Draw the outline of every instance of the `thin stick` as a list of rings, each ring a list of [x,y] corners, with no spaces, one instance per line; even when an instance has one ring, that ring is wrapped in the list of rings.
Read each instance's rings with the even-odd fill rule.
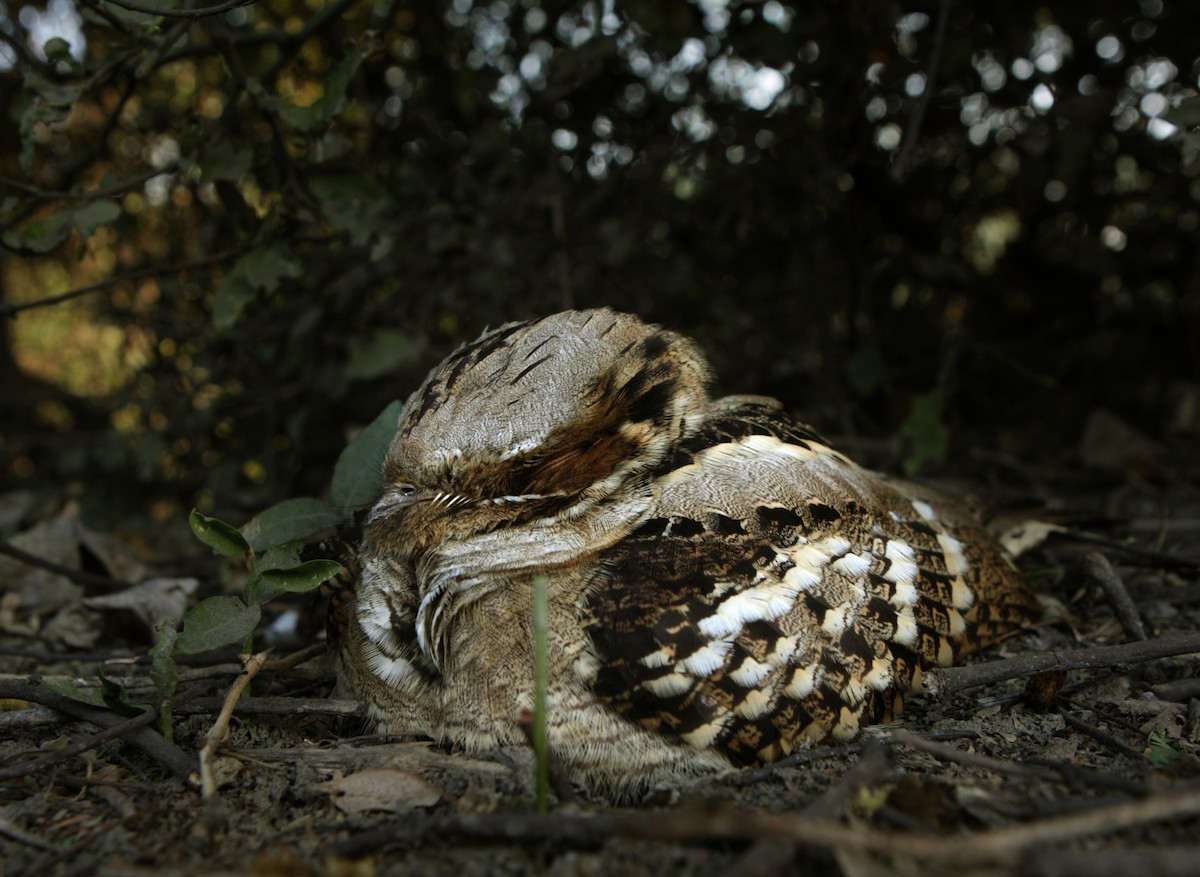
[[[31,701],[50,707],[75,719],[87,722],[101,728],[109,728],[123,723],[125,719],[107,710],[89,705],[52,691],[45,686],[22,680],[0,679],[0,697]],[[148,727],[140,727],[124,735],[123,741],[136,747],[186,783],[194,783],[195,759]]]
[[[240,715],[275,716],[327,716],[351,718],[367,718],[366,705],[358,701],[336,700],[325,698],[276,697],[265,696],[236,699],[233,710]],[[177,715],[189,715],[218,712],[225,704],[228,698],[198,697],[182,707],[177,707],[172,711]]]
[[[902,183],[909,169],[926,113],[934,95],[936,77],[940,66],[947,33],[950,14],[951,0],[940,0],[938,16],[925,79],[925,88],[910,118],[904,139],[891,171],[891,176],[895,182]]]
[[[1005,660],[959,667],[926,670],[922,678],[922,689],[927,694],[939,698],[973,687],[1010,679],[1027,677],[1048,671],[1105,668],[1200,652],[1200,633],[1192,633],[1112,646],[1104,646],[1041,654],[1024,655]]]
[[[1077,567],[1079,575],[1097,582],[1105,593],[1119,622],[1130,640],[1137,641],[1145,641],[1147,637],[1136,605],[1131,598],[1123,581],[1106,557],[1098,552],[1090,552],[1079,560]]]
[[[21,312],[37,308],[56,305],[125,282],[129,282],[176,273],[220,263],[239,256],[249,248],[243,246],[172,265],[151,267],[113,276],[82,287],[59,294],[25,302],[0,304],[0,317],[11,317]]]
[[[268,673],[289,670],[327,652],[329,645],[325,642],[318,642],[277,660],[269,661],[265,664],[263,670]]]
[[[159,708],[156,706],[91,736],[71,743],[32,760],[0,769],[0,782],[22,777],[62,762],[81,753],[99,746],[106,742],[126,735],[135,730],[148,724],[158,716]]]
[[[713,813],[675,811],[593,814],[582,814],[560,811],[551,815],[523,814],[459,814],[415,822],[409,818],[331,845],[326,852],[353,859],[387,846],[428,842],[445,843],[448,839],[501,840],[508,842],[551,842],[575,848],[596,848],[615,837],[672,841],[750,841],[766,838],[790,839],[806,847],[831,850],[853,850],[962,866],[1018,861],[1028,850],[1090,836],[1107,834],[1141,825],[1200,814],[1200,790],[1192,788],[1009,827],[960,836],[930,835],[873,829],[859,825],[847,825],[831,819],[762,812],[725,811]]]
[[[195,10],[159,8],[127,0],[107,0],[107,2],[124,9],[149,15],[171,18],[180,18],[195,19],[223,14],[235,8],[252,4],[258,0],[228,0],[222,4],[194,9]]]
[[[1022,764],[993,758],[928,739],[923,736],[901,729],[889,733],[888,740],[893,744],[900,745],[935,756],[941,760],[990,771],[1004,775],[1035,776],[1046,777],[1049,773],[1047,769],[1030,767]]]
[[[122,590],[130,587],[131,583],[105,576],[101,576],[68,567],[48,560],[20,549],[6,542],[0,542],[0,554],[6,555],[24,564],[52,572],[78,584],[102,588],[111,591]]]
[[[226,695],[223,706],[212,727],[206,735],[199,753],[202,798],[213,798],[216,793],[216,783],[212,770],[212,761],[219,747],[228,736],[230,720],[242,692],[265,663],[271,649],[247,657],[242,671],[232,685]]]

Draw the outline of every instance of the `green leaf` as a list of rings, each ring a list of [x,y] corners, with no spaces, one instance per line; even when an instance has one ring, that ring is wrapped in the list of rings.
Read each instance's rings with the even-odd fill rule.
[[[175,649],[178,654],[190,654],[242,642],[256,628],[261,617],[261,608],[257,605],[247,606],[238,596],[222,595],[203,600],[189,611],[184,618],[184,626],[176,641]]]
[[[884,372],[884,364],[878,348],[872,344],[863,344],[849,360],[846,367],[848,377],[852,386],[861,397],[868,397],[872,395],[878,390],[882,383]]]
[[[100,691],[80,691],[71,679],[43,679],[42,684],[52,691],[83,703],[103,708],[107,706]]]
[[[303,272],[301,264],[289,251],[286,245],[280,242],[253,248],[239,260],[234,270],[240,273],[251,286],[266,291],[272,291],[277,289],[282,279],[299,277]]]
[[[1200,96],[1193,96],[1180,102],[1177,106],[1166,111],[1161,117],[1171,124],[1181,128],[1189,128],[1200,126]]]
[[[253,160],[253,149],[247,144],[234,144],[223,140],[205,144],[200,163],[202,181],[208,183],[223,181],[237,183],[250,170]]]
[[[102,200],[89,203],[72,211],[72,218],[75,226],[85,235],[90,235],[98,226],[113,222],[121,216],[122,210],[118,204],[112,201]]]
[[[160,696],[167,700],[173,696],[178,683],[178,673],[173,654],[178,636],[178,632],[171,623],[165,623],[157,628],[159,635],[158,641],[149,651],[151,662],[151,678]]]
[[[34,220],[19,229],[10,229],[4,233],[3,238],[5,245],[13,249],[30,251],[36,253],[45,253],[54,249],[62,243],[70,233],[74,225],[72,211],[66,210]]]
[[[342,572],[342,566],[333,560],[318,559],[311,560],[289,569],[276,569],[264,571],[261,576],[262,584],[275,592],[306,593],[317,588]]]
[[[332,120],[342,109],[345,103],[346,90],[362,62],[362,53],[357,47],[351,46],[341,60],[330,72],[324,83],[324,90],[322,96],[307,107],[300,107],[280,100],[277,105],[277,112],[290,126],[302,131],[309,131]]]
[[[56,61],[61,60],[70,62],[71,58],[69,42],[61,37],[52,37],[43,44],[42,51],[45,58],[49,61]]]
[[[942,397],[940,391],[935,390],[919,396],[914,400],[912,409],[901,430],[902,434],[910,440],[912,449],[904,464],[906,471],[910,474],[916,473],[925,462],[944,459],[948,441],[948,434],[940,416]]]
[[[334,505],[350,511],[369,505],[379,496],[382,479],[381,470],[383,460],[395,434],[403,407],[401,402],[393,401],[344,449],[335,465],[331,489],[331,500]]]
[[[213,325],[220,331],[225,332],[234,325],[247,304],[255,298],[256,292],[241,276],[232,273],[226,276],[215,294],[213,308]]]
[[[67,118],[71,107],[55,106],[35,100],[29,102],[27,109],[22,113],[19,128],[21,139],[21,146],[19,156],[19,163],[22,170],[31,177],[33,176],[38,143],[38,139],[33,135],[39,124],[53,125],[61,122]]]
[[[294,498],[282,502],[262,512],[245,525],[242,532],[251,547],[260,552],[291,542],[302,540],[322,530],[338,525],[343,519],[343,513],[329,504],[315,498]]]
[[[255,298],[259,291],[275,291],[284,278],[296,278],[304,272],[299,261],[292,256],[285,244],[274,243],[256,247],[241,257],[223,281],[214,298],[213,313],[214,324],[218,330],[225,331],[232,327],[239,317],[247,304]]]
[[[301,563],[299,553],[304,542],[298,540],[269,547],[261,556],[257,567],[260,571],[291,568]]]
[[[218,519],[206,516],[194,509],[189,514],[189,523],[193,532],[197,538],[223,556],[232,557],[243,556],[250,550],[250,546],[235,527]]]
[[[25,88],[37,94],[43,103],[49,106],[64,107],[69,106],[77,100],[81,93],[81,88],[62,85],[36,73],[30,72],[25,75],[23,82]]]
[[[418,351],[418,347],[408,333],[397,329],[385,328],[375,331],[367,342],[353,346],[344,373],[349,380],[367,380],[379,377],[393,371],[403,363],[412,361]]]
[[[1181,753],[1171,746],[1165,734],[1160,728],[1151,732],[1148,737],[1146,754],[1149,761],[1156,766],[1161,767],[1166,766],[1180,757]]]
[[[100,682],[100,692],[106,707],[118,714],[131,717],[139,714],[149,707],[149,704],[136,705],[131,702],[127,691],[121,684],[105,675],[102,668],[97,668],[97,676]]]
[[[309,187],[323,214],[330,224],[349,233],[353,246],[366,246],[372,243],[389,224],[393,223],[397,208],[384,189],[374,180],[365,175],[346,172],[333,172],[313,176],[309,181]]]

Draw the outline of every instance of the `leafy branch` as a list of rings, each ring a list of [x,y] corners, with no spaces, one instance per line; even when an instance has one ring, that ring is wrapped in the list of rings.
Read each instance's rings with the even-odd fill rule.
[[[263,605],[284,593],[308,593],[338,575],[343,568],[332,560],[299,561],[299,550],[303,542],[319,532],[346,524],[357,511],[372,502],[379,492],[381,463],[392,438],[401,408],[400,402],[393,402],[344,449],[334,468],[329,502],[307,497],[288,499],[260,513],[241,529],[193,509],[188,521],[195,536],[224,558],[243,558],[249,574],[241,595],[219,595],[202,600],[185,615],[183,629],[174,645],[174,653],[188,654],[240,643],[246,653],[251,651],[253,635],[261,619]]]

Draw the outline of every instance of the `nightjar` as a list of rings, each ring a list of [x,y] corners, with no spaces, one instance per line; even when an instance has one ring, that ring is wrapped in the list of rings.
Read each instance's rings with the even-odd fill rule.
[[[534,578],[546,576],[549,599],[549,740],[558,762],[579,783],[598,792],[635,793],[652,783],[718,769],[772,761],[818,741],[852,739],[864,724],[889,719],[924,666],[943,665],[1031,621],[1034,599],[1001,550],[968,512],[928,489],[863,470],[765,396],[709,397],[710,366],[697,346],[685,337],[611,310],[589,310],[501,326],[451,354],[408,400],[383,465],[383,493],[366,518],[354,592],[335,609],[335,656],[343,692],[364,700],[381,731],[424,735],[472,749],[525,742],[520,717],[533,707],[531,601]]]

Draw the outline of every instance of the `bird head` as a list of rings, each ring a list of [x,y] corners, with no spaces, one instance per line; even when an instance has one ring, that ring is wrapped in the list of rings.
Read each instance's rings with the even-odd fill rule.
[[[369,517],[368,536],[379,548],[382,541],[402,539],[409,554],[445,538],[465,536],[544,518],[582,514],[664,459],[679,440],[696,428],[706,401],[710,370],[704,357],[690,339],[607,309],[559,313],[538,321],[505,325],[458,349],[435,368],[408,400],[383,466],[384,491]]]

